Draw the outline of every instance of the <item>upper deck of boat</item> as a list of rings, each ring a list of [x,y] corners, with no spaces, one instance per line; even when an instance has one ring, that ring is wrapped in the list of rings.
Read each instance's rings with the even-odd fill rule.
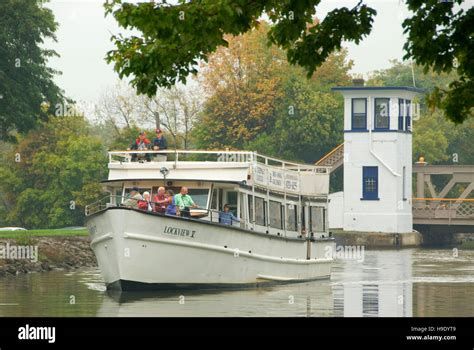
[[[329,190],[329,178],[330,168],[326,167],[287,161],[262,155],[255,152],[243,151],[165,150],[160,151],[109,151],[109,181],[158,180],[168,179],[173,180],[190,180],[238,183],[253,186],[267,188],[277,191],[312,195],[317,194],[327,194]],[[145,154],[149,157],[149,161],[132,161],[133,154]]]

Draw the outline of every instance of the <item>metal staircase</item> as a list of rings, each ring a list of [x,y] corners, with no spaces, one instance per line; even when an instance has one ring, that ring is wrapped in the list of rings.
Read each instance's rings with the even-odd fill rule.
[[[344,157],[344,143],[342,143],[332,150],[319,160],[315,163],[315,165],[320,166],[324,166],[331,167],[330,172],[332,172],[339,168],[339,167],[343,165]]]

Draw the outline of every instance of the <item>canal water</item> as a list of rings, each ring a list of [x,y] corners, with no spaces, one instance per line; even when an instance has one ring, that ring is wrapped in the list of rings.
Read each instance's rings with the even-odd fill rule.
[[[291,284],[260,288],[235,290],[147,292],[110,293],[106,291],[98,270],[93,269],[70,272],[57,271],[24,275],[0,279],[0,316],[171,316],[277,316],[326,317],[361,316],[366,317],[389,316],[400,317],[423,316],[474,316],[474,250],[432,249],[405,249],[400,251],[390,250],[365,251],[364,261],[340,260],[335,263],[331,279],[309,283]]]

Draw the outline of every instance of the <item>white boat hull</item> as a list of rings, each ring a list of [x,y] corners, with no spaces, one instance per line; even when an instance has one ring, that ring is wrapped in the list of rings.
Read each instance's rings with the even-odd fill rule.
[[[334,247],[334,240],[328,239],[309,241],[301,239],[288,239],[198,220],[152,214],[125,208],[110,208],[88,217],[87,224],[92,237],[91,245],[108,288],[132,289],[192,287],[233,287],[269,283],[297,282],[330,277],[332,258],[325,258],[325,253],[328,246]],[[310,247],[308,260],[308,243]]]

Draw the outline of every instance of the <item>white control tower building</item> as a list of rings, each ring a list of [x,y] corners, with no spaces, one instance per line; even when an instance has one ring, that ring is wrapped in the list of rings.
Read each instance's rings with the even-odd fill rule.
[[[341,92],[344,98],[344,176],[343,213],[343,231],[402,233],[412,232],[413,227],[412,210],[412,124],[414,100],[423,90],[411,87],[369,87],[361,86],[334,87],[333,91]]]

